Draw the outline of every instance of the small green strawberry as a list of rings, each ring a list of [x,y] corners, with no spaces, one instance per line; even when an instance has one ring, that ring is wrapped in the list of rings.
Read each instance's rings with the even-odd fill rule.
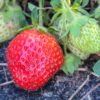
[[[68,46],[71,51],[76,55],[80,57],[82,59],[88,58],[86,57],[90,54],[91,54],[95,53],[100,52],[100,29],[96,21],[97,20],[91,19],[89,19],[88,23],[87,23],[82,27],[80,32],[82,32],[78,35],[80,36],[75,37],[74,35],[70,34],[69,35]]]
[[[16,35],[18,33],[16,31],[20,28],[22,28],[25,24],[26,26],[26,23],[25,18],[21,9],[17,4],[12,4],[10,5],[11,4],[8,5],[3,8],[2,9],[0,13],[0,43],[4,42],[5,41],[10,39]]]

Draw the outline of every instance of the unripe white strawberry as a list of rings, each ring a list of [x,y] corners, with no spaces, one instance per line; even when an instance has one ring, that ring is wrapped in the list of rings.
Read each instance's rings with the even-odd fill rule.
[[[82,59],[83,59],[87,58],[89,54],[93,54],[99,52],[100,52],[100,28],[97,23],[96,20],[92,19],[89,19],[88,23],[85,24],[81,29],[81,34],[80,32],[79,36],[75,37],[74,35],[70,34],[69,35],[68,46],[71,51],[76,55],[80,57]]]

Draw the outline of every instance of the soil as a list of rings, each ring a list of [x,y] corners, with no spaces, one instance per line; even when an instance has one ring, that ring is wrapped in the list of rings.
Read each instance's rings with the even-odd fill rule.
[[[57,74],[52,77],[52,78],[45,86],[40,89],[36,91],[28,91],[20,89],[15,83],[10,84],[0,87],[0,100],[69,100],[70,97],[84,82],[87,78],[88,74],[89,76],[89,80],[79,92],[75,95],[73,99],[70,99],[71,100],[82,100],[83,95],[84,96],[92,89],[98,84],[100,83],[100,77],[96,77],[96,76],[90,74],[89,72],[85,71],[77,71],[72,75],[67,75],[65,74],[61,71],[60,70]],[[0,84],[8,81],[12,80],[11,76],[7,67],[8,66],[0,66]],[[91,70],[91,68],[95,62],[99,59],[100,59],[100,56],[95,55],[91,55],[84,63],[81,67],[84,68],[88,68],[88,70]],[[0,44],[0,63],[6,63],[6,49],[10,41]],[[100,86],[99,84],[98,88],[93,91],[83,100],[100,100]],[[91,8],[94,9],[93,3],[92,6],[90,5]],[[38,0],[34,0],[36,4]],[[24,2],[23,3],[23,8],[25,7]],[[96,0],[90,0],[94,2]],[[23,1],[27,1],[28,0],[23,0]],[[48,6],[48,1],[47,4]],[[47,0],[49,1],[51,0]],[[30,1],[32,0],[29,0]]]

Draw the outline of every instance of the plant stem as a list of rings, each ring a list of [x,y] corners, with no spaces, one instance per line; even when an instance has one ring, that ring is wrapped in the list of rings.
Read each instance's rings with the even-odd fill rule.
[[[39,9],[40,7],[39,12],[39,25],[42,26],[43,26],[43,13],[42,8],[43,4],[43,0],[39,0]]]

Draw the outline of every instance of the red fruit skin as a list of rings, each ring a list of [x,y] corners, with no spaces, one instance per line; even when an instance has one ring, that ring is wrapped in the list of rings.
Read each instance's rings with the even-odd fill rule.
[[[48,81],[61,67],[64,61],[64,58],[63,53],[60,47],[55,38],[51,35],[46,34],[35,29],[29,29],[24,31],[20,34],[15,37],[10,43],[7,49],[7,53],[6,54],[7,58],[8,66],[9,69],[13,79],[17,85],[21,88],[25,89],[26,90],[36,90],[45,85]]]

